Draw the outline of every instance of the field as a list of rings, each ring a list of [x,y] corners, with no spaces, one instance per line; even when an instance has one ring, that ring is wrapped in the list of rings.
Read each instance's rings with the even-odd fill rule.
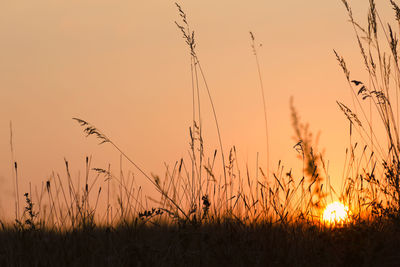
[[[110,228],[97,228],[89,230],[76,230],[63,233],[58,231],[38,231],[20,232],[12,229],[1,232],[0,260],[1,266],[168,266],[300,266],[397,266],[400,257],[397,252],[400,238],[398,224],[364,224],[350,225],[343,228],[321,228],[298,224],[287,226],[280,224],[261,224],[244,226],[236,222],[222,222],[211,224],[179,226],[139,226],[134,224]]]
[[[80,126],[87,137],[96,138],[100,145],[113,147],[135,172],[114,174],[110,169],[92,168],[90,156],[86,158],[86,168],[81,185],[71,173],[69,163],[65,159],[65,175],[54,174],[43,183],[39,191],[20,192],[18,161],[14,162],[13,174],[16,195],[22,198],[15,198],[15,221],[1,221],[0,238],[0,266],[279,266],[399,266],[400,255],[397,251],[400,244],[400,159],[399,108],[400,73],[397,36],[394,29],[382,20],[373,0],[369,1],[368,20],[365,27],[354,19],[352,10],[347,0],[342,0],[355,35],[368,79],[364,81],[352,76],[344,58],[335,50],[333,55],[337,60],[352,93],[353,106],[337,101],[338,109],[343,112],[343,119],[348,121],[350,146],[346,150],[341,192],[332,187],[326,160],[317,145],[319,138],[311,133],[307,124],[302,122],[293,101],[290,106],[292,123],[297,143],[294,147],[302,164],[302,176],[294,177],[291,169],[285,168],[281,162],[270,164],[268,110],[266,103],[267,97],[258,55],[259,46],[255,32],[248,33],[254,55],[264,111],[265,135],[267,142],[267,162],[265,168],[258,164],[255,178],[247,168],[240,170],[236,148],[225,149],[210,85],[197,53],[197,39],[182,5],[176,4],[179,19],[175,24],[188,48],[190,59],[193,122],[189,129],[189,156],[177,161],[172,168],[167,166],[164,178],[146,172],[119,146],[96,126],[82,118],[71,118]],[[206,107],[199,97],[200,89],[205,91],[214,122],[219,146],[210,153],[204,149],[202,109]],[[157,197],[147,195],[136,183],[136,174],[152,185]],[[400,7],[391,0],[396,22],[400,25]],[[111,194],[116,196],[117,204],[112,203]],[[11,137],[11,152],[13,155],[13,141]]]

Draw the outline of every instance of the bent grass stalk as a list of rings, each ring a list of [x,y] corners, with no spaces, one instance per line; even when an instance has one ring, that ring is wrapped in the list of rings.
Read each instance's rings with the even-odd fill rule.
[[[255,35],[250,30],[251,44],[252,49],[255,57],[258,74],[261,92],[263,105],[264,112],[265,128],[266,137],[267,153],[267,178],[269,178],[270,172],[270,155],[269,136],[267,110],[266,102],[265,93],[263,82],[260,65],[258,57],[257,48],[255,41]]]
[[[84,126],[84,132],[85,132],[87,136],[93,135],[97,137],[97,138],[101,140],[100,144],[109,143],[117,150],[118,150],[120,154],[134,166],[138,171],[144,175],[144,177],[154,185],[155,189],[170,201],[184,216],[185,218],[189,219],[188,215],[176,204],[174,200],[169,197],[163,190],[160,186],[159,182],[156,180],[151,179],[149,175],[140,167],[125,154],[115,143],[104,134],[91,124],[81,119],[77,118],[73,118],[73,120],[76,120],[83,128]]]

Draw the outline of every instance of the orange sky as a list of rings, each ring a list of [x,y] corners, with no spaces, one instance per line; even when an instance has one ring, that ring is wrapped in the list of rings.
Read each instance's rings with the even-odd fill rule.
[[[94,138],[85,139],[81,129],[71,118],[77,117],[90,121],[105,132],[135,161],[149,172],[164,174],[164,163],[172,164],[188,153],[188,128],[191,124],[191,100],[190,57],[180,33],[173,22],[179,18],[173,1],[38,0],[24,1],[3,1],[0,5],[0,147],[0,212],[6,214],[13,213],[9,201],[13,199],[9,121],[13,123],[15,156],[20,168],[21,192],[25,192],[30,181],[33,186],[48,179],[52,171],[65,175],[63,157],[69,159],[74,176],[84,172],[85,155],[93,155],[93,167],[107,168],[109,162],[114,169],[119,170],[119,154],[108,145],[99,146]],[[352,73],[362,75],[363,68],[351,26],[340,0],[326,1],[317,0],[301,1],[202,1],[180,1],[196,33],[198,55],[207,76],[216,108],[226,153],[233,144],[237,147],[241,168],[247,163],[251,169],[255,169],[256,154],[260,151],[260,162],[265,162],[264,119],[256,66],[250,45],[249,30],[254,32],[258,41],[263,44],[259,54],[265,86],[270,127],[271,166],[276,166],[279,159],[300,176],[302,163],[296,158],[289,108],[290,95],[294,97],[296,107],[304,122],[309,122],[314,133],[321,131],[320,148],[325,148],[332,179],[341,175],[345,149],[348,144],[348,123],[336,104],[336,99],[350,104],[350,94],[345,79],[333,53],[336,48],[345,58]],[[214,123],[205,93],[204,104],[205,141],[210,151],[218,145]],[[368,1],[355,0],[349,1],[356,17],[365,22]],[[378,9],[382,18],[394,18],[389,5],[378,2]],[[138,175],[138,183],[148,187],[148,182]],[[125,169],[134,169],[125,163]]]

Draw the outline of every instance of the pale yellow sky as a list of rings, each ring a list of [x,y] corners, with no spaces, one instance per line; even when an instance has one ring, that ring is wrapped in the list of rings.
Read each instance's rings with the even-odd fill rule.
[[[188,153],[188,128],[191,124],[191,102],[190,57],[180,33],[173,22],[179,18],[173,1],[37,0],[25,1],[3,1],[0,5],[0,171],[1,192],[0,197],[1,213],[13,213],[8,201],[13,198],[9,122],[13,122],[15,155],[20,167],[21,192],[27,191],[29,181],[34,186],[47,179],[53,171],[65,175],[63,157],[69,159],[74,176],[84,172],[85,155],[93,155],[93,167],[107,168],[109,162],[116,171],[119,167],[119,154],[108,145],[98,146],[94,138],[85,139],[81,129],[71,118],[77,117],[90,121],[111,137],[127,154],[147,171],[160,174],[164,173],[164,163],[172,164]],[[326,159],[330,161],[330,173],[333,180],[340,175],[348,136],[348,123],[337,107],[336,99],[350,104],[350,96],[346,82],[332,50],[337,49],[346,59],[353,74],[363,75],[363,67],[351,26],[340,0],[278,1],[203,1],[180,1],[196,34],[198,55],[206,74],[215,103],[226,153],[233,144],[237,147],[241,167],[255,168],[256,153],[260,152],[260,162],[265,162],[264,119],[256,66],[250,45],[249,29],[263,45],[259,54],[265,86],[270,127],[271,166],[275,166],[279,160],[300,175],[301,163],[296,158],[289,108],[289,97],[294,96],[296,106],[304,122],[309,122],[314,133],[321,131],[320,148],[326,148]],[[214,123],[206,97],[204,92],[205,141],[210,153],[218,145]],[[368,1],[350,0],[356,18],[365,20]],[[387,3],[379,2],[378,9],[384,19],[392,20],[393,14]],[[145,187],[150,187],[143,177],[138,176],[137,181]],[[125,162],[125,169],[135,170]]]

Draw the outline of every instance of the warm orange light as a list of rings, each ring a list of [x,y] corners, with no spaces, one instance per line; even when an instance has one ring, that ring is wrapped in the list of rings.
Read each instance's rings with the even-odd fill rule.
[[[333,202],[326,207],[324,212],[323,215],[323,221],[331,224],[342,223],[348,221],[349,209],[348,207],[339,202]]]

